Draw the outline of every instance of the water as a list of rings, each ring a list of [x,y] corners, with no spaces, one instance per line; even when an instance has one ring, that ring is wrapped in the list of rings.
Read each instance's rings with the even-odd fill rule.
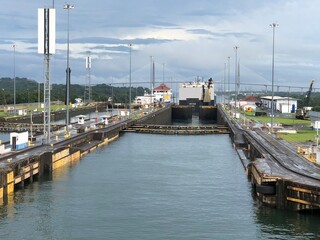
[[[54,173],[52,179],[36,182],[16,192],[14,196],[0,206],[0,239],[147,239],[287,239],[320,239],[319,219],[317,216],[306,215],[263,207],[258,204],[252,196],[251,187],[238,157],[231,144],[230,138],[226,135],[194,136],[168,136],[127,133],[118,140],[87,155],[77,163],[61,169]]]

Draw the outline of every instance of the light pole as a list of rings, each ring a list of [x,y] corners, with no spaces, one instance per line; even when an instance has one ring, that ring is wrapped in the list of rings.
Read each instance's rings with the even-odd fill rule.
[[[131,43],[129,44],[130,50],[130,64],[129,69],[130,67],[129,72],[129,118],[131,115],[131,51],[132,53],[131,49],[132,51],[131,47],[132,49],[132,45]]]
[[[163,63],[163,85],[165,81],[165,63]]]
[[[271,133],[273,133],[273,126],[274,110],[274,53],[275,37],[275,29],[278,25],[277,23],[273,23],[269,25],[273,28],[273,40],[272,57],[272,93],[271,110]]]
[[[14,85],[13,88],[14,86],[14,116],[16,113],[16,73],[15,58],[15,48],[18,46],[15,44],[13,44],[14,56],[13,55],[14,59],[14,63],[13,70],[14,77],[13,81]]]
[[[67,60],[66,79],[66,129],[68,134],[69,132],[69,128],[70,120],[69,111],[70,85],[70,78],[71,70],[69,64],[69,14],[69,10],[74,8],[74,6],[70,4],[66,3],[64,5],[64,10],[65,8],[68,12],[67,27]]]
[[[230,93],[231,95],[230,90],[230,56],[228,56],[228,92],[229,102],[230,100]]]
[[[38,82],[38,112],[40,109],[40,105],[41,107],[40,100],[40,82]]]
[[[112,105],[112,111],[111,115],[113,118],[113,114],[114,106],[113,108],[114,102],[114,98],[113,85],[113,76],[112,79],[112,83],[111,88],[112,94],[111,92],[112,98],[112,103],[111,101]]]
[[[3,96],[3,101],[4,111],[5,113],[6,103],[5,90],[6,89],[2,88]]]
[[[226,95],[225,97],[226,91],[226,77],[227,63],[224,63],[224,71],[223,86],[223,102],[225,105],[225,99]]]
[[[238,93],[237,84],[237,74],[238,76],[237,72],[238,74],[237,69],[237,51],[239,47],[237,46],[234,47],[235,53],[235,117],[236,119],[237,107],[237,96],[238,98],[237,91]]]

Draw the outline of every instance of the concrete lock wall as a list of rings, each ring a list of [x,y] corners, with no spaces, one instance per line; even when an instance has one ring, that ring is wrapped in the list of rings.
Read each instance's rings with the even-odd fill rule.
[[[137,121],[141,124],[161,125],[167,125],[171,124],[172,120],[172,108],[170,107],[168,107],[161,110],[147,118],[144,118],[139,121]]]

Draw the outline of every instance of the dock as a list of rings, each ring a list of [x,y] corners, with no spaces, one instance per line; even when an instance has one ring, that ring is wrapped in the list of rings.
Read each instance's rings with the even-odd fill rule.
[[[249,177],[250,177],[254,194],[258,197],[259,201],[266,205],[281,209],[287,209],[295,211],[320,211],[320,166],[314,163],[309,161],[297,153],[295,149],[288,143],[278,138],[272,134],[263,130],[258,127],[254,128],[247,128],[242,126],[230,118],[222,106],[219,106],[220,119],[220,123],[225,121],[230,128],[232,138],[236,149]]]

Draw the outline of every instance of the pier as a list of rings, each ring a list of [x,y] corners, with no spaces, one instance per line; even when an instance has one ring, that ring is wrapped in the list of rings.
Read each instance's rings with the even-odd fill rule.
[[[234,145],[237,151],[246,171],[252,182],[254,192],[260,201],[265,204],[276,208],[293,210],[294,211],[320,211],[320,166],[307,160],[298,154],[292,145],[282,140],[277,138],[273,135],[258,128],[246,128],[233,121],[226,112],[221,105],[218,108],[218,122],[224,122],[229,126]]]

